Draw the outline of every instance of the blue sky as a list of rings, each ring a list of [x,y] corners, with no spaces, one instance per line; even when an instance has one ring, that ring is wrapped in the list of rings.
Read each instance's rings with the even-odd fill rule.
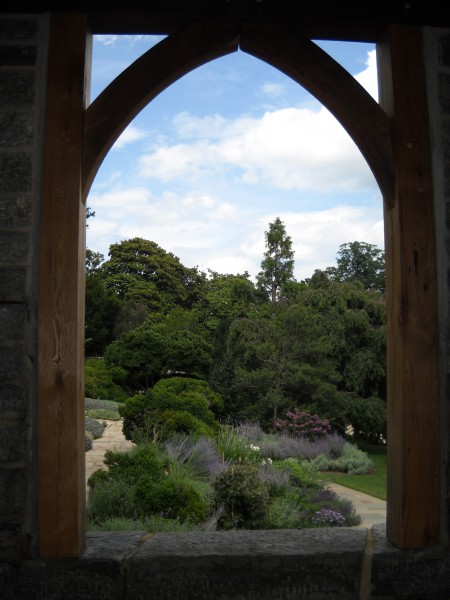
[[[265,248],[264,232],[276,217],[281,217],[293,242],[296,279],[301,280],[311,276],[315,269],[335,265],[340,244],[358,240],[384,247],[383,217],[381,193],[370,170],[353,142],[332,115],[314,98],[288,77],[261,61],[239,51],[191,72],[162,93],[140,113],[117,141],[100,167],[86,203],[96,214],[88,223],[87,247],[108,257],[109,245],[135,236],[149,239],[176,255],[185,266],[225,273],[249,273],[253,279],[259,271]],[[95,36],[94,43],[91,94],[92,100],[125,68],[162,38],[148,36]],[[347,69],[377,99],[375,47],[368,44],[320,42],[321,46]]]

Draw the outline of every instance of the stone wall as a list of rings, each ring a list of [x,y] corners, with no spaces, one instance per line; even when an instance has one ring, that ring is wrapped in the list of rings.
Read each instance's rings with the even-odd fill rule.
[[[37,285],[36,274],[38,210],[42,113],[44,45],[42,41],[45,18],[34,16],[4,16],[0,16],[0,559],[6,559],[31,556],[35,553],[37,500],[36,493],[36,364]]]

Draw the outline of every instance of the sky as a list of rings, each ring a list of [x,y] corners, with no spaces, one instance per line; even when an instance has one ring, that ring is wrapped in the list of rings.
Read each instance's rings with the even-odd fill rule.
[[[354,241],[368,242],[384,250],[382,196],[371,171],[353,141],[328,110],[298,84],[276,69],[239,51],[192,71],[164,91],[145,107],[118,139],[101,165],[88,196],[87,205],[96,215],[88,220],[87,247],[108,257],[110,244],[137,237],[150,240],[179,258],[184,267],[197,267],[205,273],[242,274],[247,271],[253,281],[259,272],[265,249],[265,233],[277,216],[281,219],[291,240],[295,261],[294,277],[299,281],[309,278],[316,270],[335,265],[340,245]],[[162,38],[155,36],[109,36],[94,36],[91,93],[91,101],[125,68]],[[377,100],[377,77],[374,45],[345,42],[316,42],[347,69],[373,97]]]

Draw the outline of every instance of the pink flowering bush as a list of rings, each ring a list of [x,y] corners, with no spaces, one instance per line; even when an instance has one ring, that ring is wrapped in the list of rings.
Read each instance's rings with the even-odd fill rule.
[[[298,408],[295,408],[286,412],[284,417],[275,421],[275,427],[278,431],[301,437],[313,441],[327,436],[331,434],[333,430],[328,420],[320,418],[318,415],[314,415],[306,411],[303,411]]]

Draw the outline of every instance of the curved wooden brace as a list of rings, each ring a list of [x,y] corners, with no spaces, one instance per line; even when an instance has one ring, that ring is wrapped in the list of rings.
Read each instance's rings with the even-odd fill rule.
[[[293,31],[288,26],[276,25],[246,24],[241,27],[240,49],[270,64],[289,76],[316,97],[337,119],[346,130],[357,145],[372,171],[384,197],[387,207],[392,206],[394,194],[394,173],[390,119],[378,104],[350,74],[325,52],[314,43]]]
[[[85,114],[82,183],[83,198],[86,198],[98,169],[107,153],[122,132],[133,119],[151,100],[177,80],[192,70],[215,59],[238,50],[239,36],[239,26],[232,24],[194,24],[186,26],[168,37],[145,53],[117,77],[96,99],[87,109]]]

